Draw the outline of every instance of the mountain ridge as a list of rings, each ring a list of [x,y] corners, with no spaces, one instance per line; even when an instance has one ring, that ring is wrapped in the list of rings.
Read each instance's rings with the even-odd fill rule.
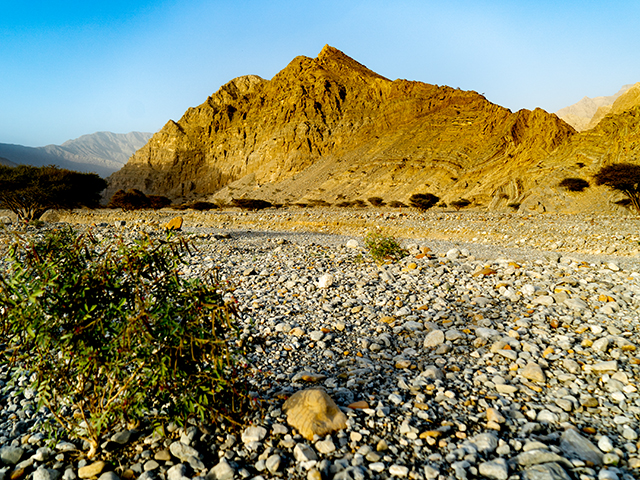
[[[97,132],[69,140],[60,145],[49,145],[41,147],[29,147],[12,144],[0,144],[0,155],[15,164],[25,164],[40,166],[53,164],[64,168],[86,172],[93,172],[105,177],[120,169],[134,152],[146,143],[152,134],[141,132],[130,132],[126,134],[120,134],[109,132]]]

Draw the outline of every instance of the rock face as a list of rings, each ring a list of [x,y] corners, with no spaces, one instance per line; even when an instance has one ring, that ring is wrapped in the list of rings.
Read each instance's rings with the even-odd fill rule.
[[[462,198],[493,210],[508,210],[522,204],[527,210],[560,211],[610,210],[610,193],[606,187],[593,187],[580,196],[556,187],[562,178],[594,173],[605,161],[633,161],[634,135],[638,128],[637,119],[627,117],[628,111],[611,117],[606,126],[580,134],[561,119],[540,109],[514,112],[494,104],[475,92],[405,80],[392,81],[379,75],[334,48],[326,45],[316,59],[299,56],[269,81],[255,76],[239,77],[226,84],[199,106],[188,110],[178,122],[170,121],[133,155],[124,167],[110,177],[105,200],[119,189],[137,188],[148,194],[165,195],[176,201],[204,200],[228,202],[235,198],[256,198],[278,203],[335,203],[379,197],[386,201],[398,200],[404,202],[414,193],[433,193],[448,203]],[[602,145],[612,146],[622,155],[614,157]]]

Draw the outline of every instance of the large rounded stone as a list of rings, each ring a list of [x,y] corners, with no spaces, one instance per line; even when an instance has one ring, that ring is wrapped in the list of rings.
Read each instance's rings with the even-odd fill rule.
[[[347,418],[331,398],[323,389],[313,388],[296,392],[285,402],[283,407],[287,414],[287,421],[289,425],[297,429],[303,437],[308,440],[312,440],[314,435],[324,436],[333,431],[346,428],[346,424]]]

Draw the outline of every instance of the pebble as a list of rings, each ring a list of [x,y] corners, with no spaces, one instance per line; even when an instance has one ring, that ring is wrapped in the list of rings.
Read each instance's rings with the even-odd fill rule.
[[[185,215],[181,234],[194,236],[199,254],[184,272],[192,276],[216,266],[221,279],[235,281],[233,297],[243,312],[241,335],[262,339],[246,356],[253,369],[251,389],[266,399],[264,416],[234,436],[223,432],[203,435],[197,428],[168,430],[170,437],[151,440],[151,431],[127,435],[127,429],[105,437],[128,448],[116,451],[121,466],[143,480],[202,478],[268,478],[271,474],[285,478],[437,478],[554,479],[629,479],[639,469],[637,421],[640,411],[639,383],[640,361],[636,352],[640,302],[640,274],[637,259],[624,255],[611,262],[588,253],[615,244],[617,254],[629,255],[638,242],[636,221],[628,218],[635,230],[611,217],[593,217],[595,222],[610,222],[607,228],[594,227],[580,215],[563,223],[561,253],[537,250],[553,240],[553,221],[566,218],[487,215],[474,228],[474,243],[463,243],[465,232],[447,242],[415,238],[410,256],[396,264],[376,265],[360,246],[361,231],[345,237],[286,232],[265,233],[192,227],[191,215]],[[20,468],[36,480],[43,480],[45,469],[60,472],[69,480],[82,468],[72,464],[70,453],[79,450],[80,443],[60,442],[47,457],[42,437],[29,419],[43,414],[28,408],[29,398],[10,387],[7,367],[0,366],[0,456],[5,448],[23,448],[18,460],[0,464],[6,480],[24,457],[33,462]],[[295,427],[287,427],[281,395],[290,396],[310,381],[327,391],[347,417],[345,428],[304,442]],[[409,219],[452,231],[465,227],[427,213],[423,221],[410,212],[407,217],[385,212],[376,222],[401,224]],[[503,236],[534,230],[519,223],[542,228],[521,244]],[[130,218],[118,228],[125,232],[143,231],[142,224]],[[101,236],[114,234],[113,220],[98,228]],[[102,472],[103,480],[117,480],[116,472]],[[501,231],[503,241],[483,242],[491,238]],[[261,214],[277,222],[280,212]],[[581,225],[579,235],[567,225]],[[215,240],[211,235],[230,234]]]

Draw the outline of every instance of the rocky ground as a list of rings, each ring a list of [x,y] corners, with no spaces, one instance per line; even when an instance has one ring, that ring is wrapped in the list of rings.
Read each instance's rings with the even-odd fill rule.
[[[83,459],[81,444],[64,441],[48,447],[30,391],[3,385],[0,410],[0,480],[78,478],[161,480],[255,478],[362,479],[366,478],[463,479],[628,479],[640,477],[640,396],[637,392],[640,368],[637,338],[640,328],[640,268],[637,218],[533,216],[382,211],[321,212],[316,210],[246,214],[239,212],[186,215],[182,234],[193,238],[200,250],[183,272],[185,276],[199,275],[212,268],[228,281],[242,309],[242,334],[252,346],[248,355],[251,389],[265,407],[248,428],[235,434],[190,426],[169,428],[167,438],[147,431],[116,431],[96,460]],[[347,415],[347,429],[308,442],[289,426],[282,408],[285,397],[310,386],[322,386]],[[176,213],[166,212],[155,218],[93,213],[78,214],[76,222],[97,224],[95,229],[107,238],[118,232],[153,231]],[[410,254],[398,263],[377,265],[363,248],[362,233],[378,227],[399,235]],[[11,380],[5,365],[0,369],[0,386]],[[308,232],[325,229],[332,235]]]

